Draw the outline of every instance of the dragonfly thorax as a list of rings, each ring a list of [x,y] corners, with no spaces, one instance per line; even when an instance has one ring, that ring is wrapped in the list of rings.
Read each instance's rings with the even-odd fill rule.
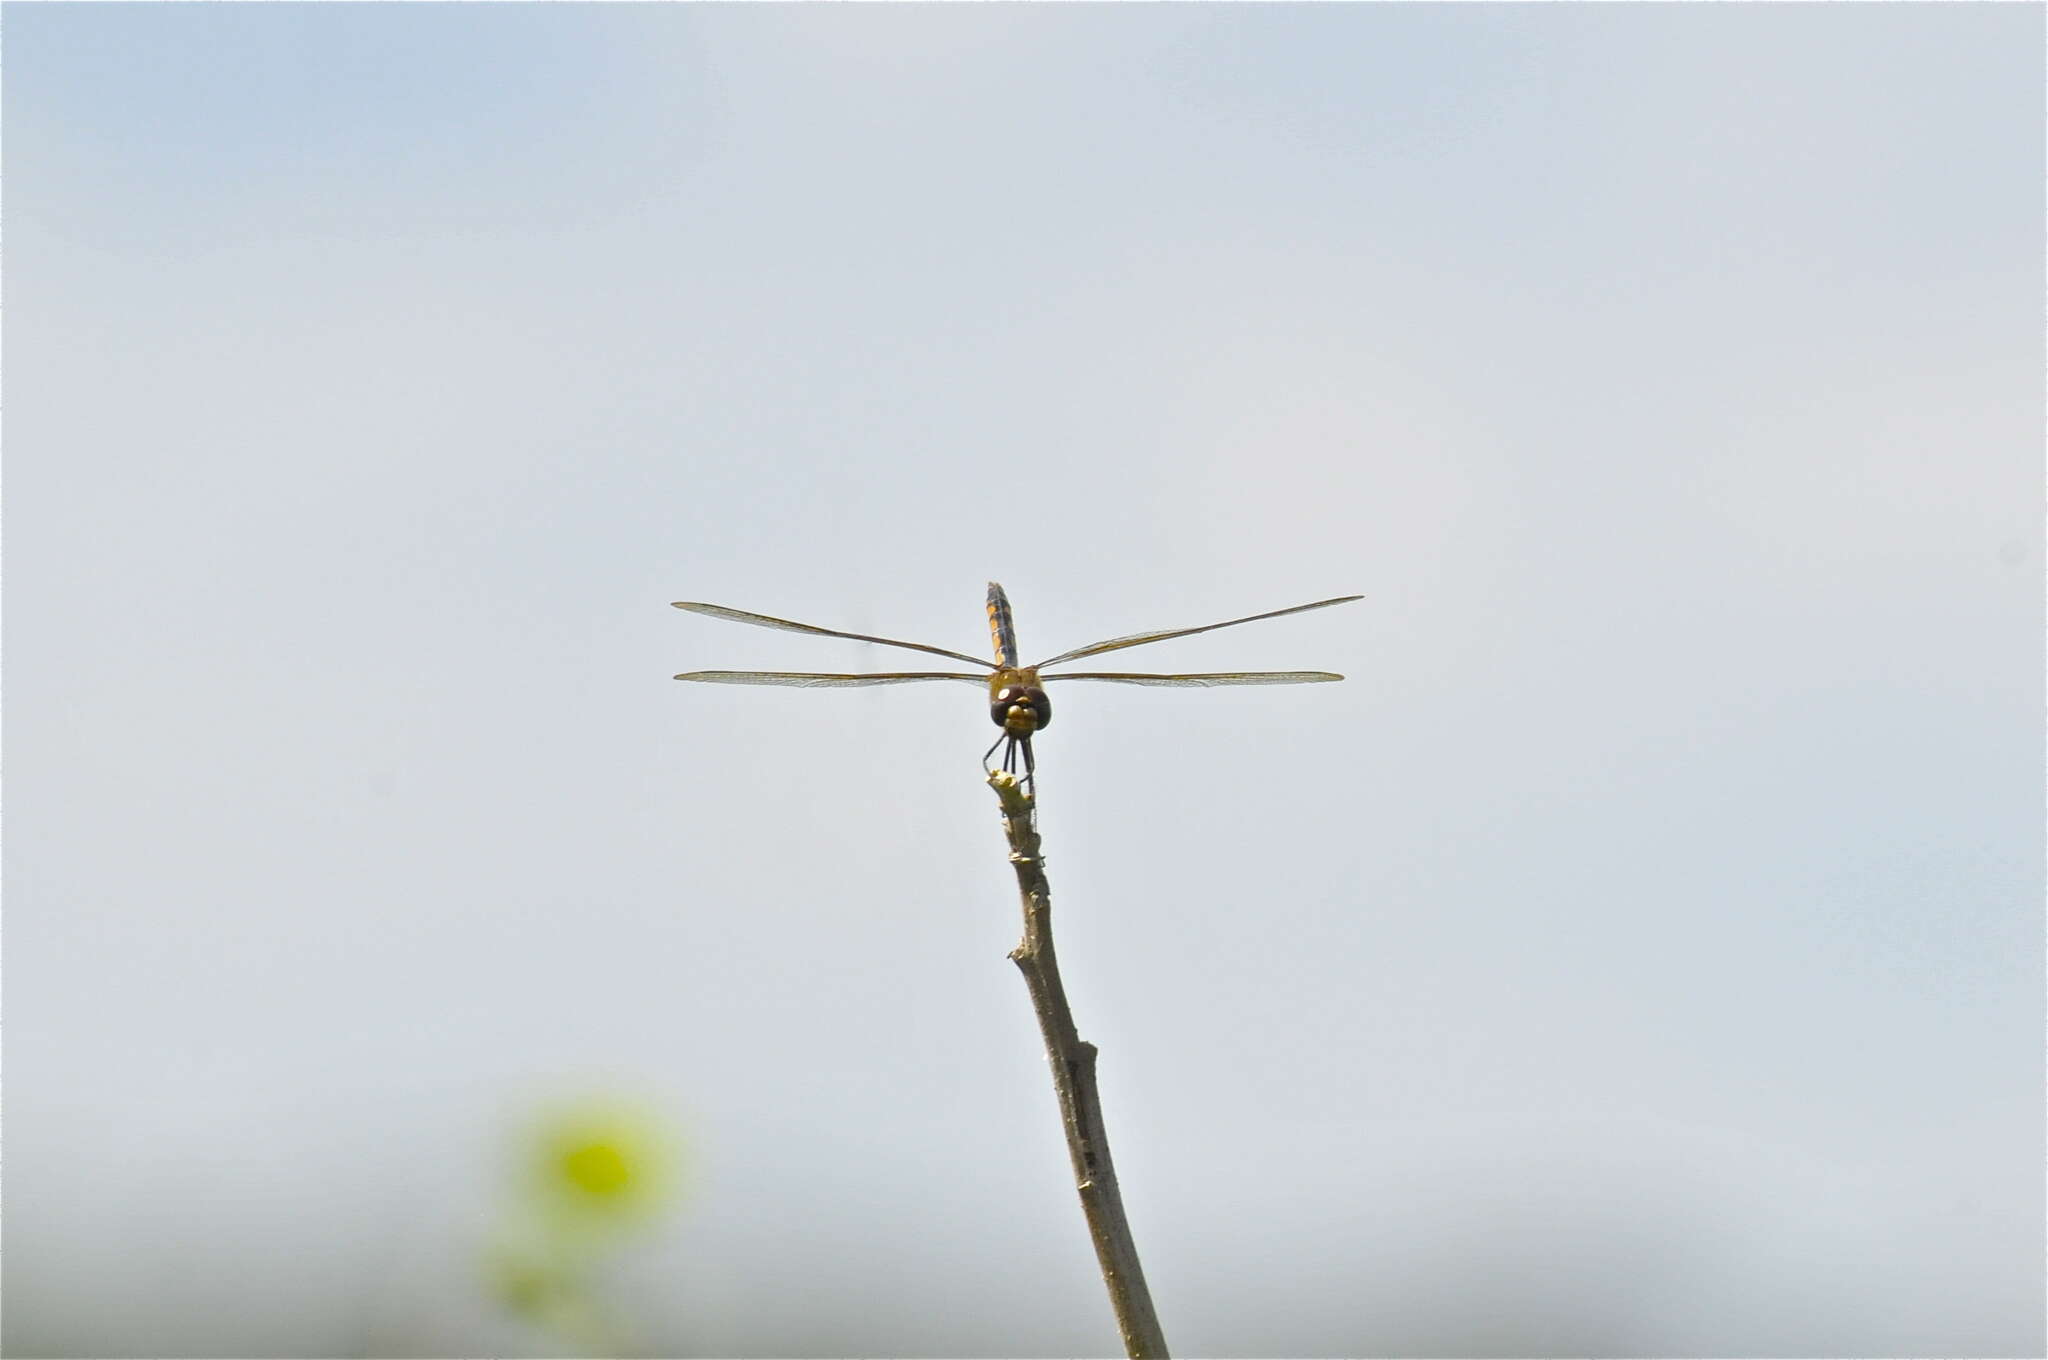
[[[991,719],[1013,738],[1025,738],[1049,725],[1051,717],[1050,698],[1039,685],[1034,671],[1027,669],[1004,669],[990,678]]]

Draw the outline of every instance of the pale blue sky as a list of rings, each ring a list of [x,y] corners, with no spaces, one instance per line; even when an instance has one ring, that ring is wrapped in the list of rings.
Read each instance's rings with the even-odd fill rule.
[[[698,1149],[696,1194],[610,1281],[617,1304],[677,1355],[1098,1354],[1113,1346],[1011,947],[1015,901],[978,755],[994,734],[964,687],[813,693],[676,686],[686,668],[890,669],[903,654],[728,626],[666,607],[689,598],[978,651],[983,582],[1009,586],[1027,652],[1361,591],[1360,604],[1133,653],[1133,668],[1335,668],[1345,685],[1217,692],[1068,692],[1039,752],[1062,949],[1166,1331],[1182,1355],[2037,1355],[2042,1347],[2042,11],[2021,5],[1025,6],[14,5],[5,9],[8,653],[6,1350],[43,1355],[553,1355],[562,1344],[495,1317],[475,1282],[504,1128],[535,1100],[597,1083],[666,1104]]]

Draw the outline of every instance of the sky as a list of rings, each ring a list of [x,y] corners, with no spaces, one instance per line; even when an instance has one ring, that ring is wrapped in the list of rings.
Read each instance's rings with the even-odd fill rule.
[[[2039,1355],[2043,1341],[2042,10],[2023,5],[8,5],[5,10],[5,1349],[17,1356],[558,1356],[567,1343],[494,1303],[482,1263],[507,1214],[518,1130],[549,1102],[621,1098],[664,1112],[687,1171],[666,1218],[604,1258],[592,1289],[651,1354],[1097,1356],[1115,1351],[1022,982],[1014,885],[978,759],[994,731],[965,686],[815,691],[675,685],[680,670],[916,668],[915,653],[738,627],[668,607],[691,599],[980,653],[984,582],[1007,585],[1027,654],[1358,592],[1360,602],[1120,655],[1133,669],[1334,669],[1344,684],[1187,692],[1072,685],[1036,746],[1061,954],[1165,1335],[1183,1355]]]

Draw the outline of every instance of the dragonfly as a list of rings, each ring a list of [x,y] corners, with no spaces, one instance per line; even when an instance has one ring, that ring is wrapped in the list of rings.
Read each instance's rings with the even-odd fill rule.
[[[1053,706],[1043,686],[1054,681],[1093,681],[1144,686],[1201,687],[1339,682],[1344,676],[1327,671],[1248,671],[1183,674],[1081,671],[1043,674],[1043,668],[1124,649],[1359,601],[1362,595],[1347,595],[1194,627],[1151,630],[1112,638],[1065,651],[1028,666],[1021,664],[1011,606],[1001,584],[989,582],[986,608],[995,658],[993,662],[926,644],[838,630],[701,602],[673,602],[675,609],[771,629],[860,641],[950,658],[982,669],[973,673],[950,671],[830,673],[719,670],[686,672],[673,677],[678,681],[813,688],[874,686],[933,681],[960,681],[987,686],[991,719],[1002,732],[982,758],[985,770],[999,747],[1004,751],[1002,769],[1015,776],[1022,761],[1022,783],[1036,783],[1032,738],[1051,724]]]

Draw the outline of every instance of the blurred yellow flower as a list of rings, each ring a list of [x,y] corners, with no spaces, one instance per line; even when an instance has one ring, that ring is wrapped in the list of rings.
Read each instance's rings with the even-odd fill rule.
[[[645,1108],[614,1100],[588,1100],[554,1107],[536,1121],[527,1148],[527,1186],[537,1209],[550,1218],[574,1220],[589,1229],[627,1226],[656,1218],[673,1200],[681,1158],[678,1142],[664,1121]]]
[[[649,1107],[623,1099],[594,1097],[555,1103],[525,1123],[516,1140],[514,1193],[484,1262],[491,1289],[508,1309],[595,1355],[622,1355],[638,1349],[595,1288],[597,1268],[632,1231],[659,1220],[675,1200],[682,1161],[681,1144],[670,1125]]]

